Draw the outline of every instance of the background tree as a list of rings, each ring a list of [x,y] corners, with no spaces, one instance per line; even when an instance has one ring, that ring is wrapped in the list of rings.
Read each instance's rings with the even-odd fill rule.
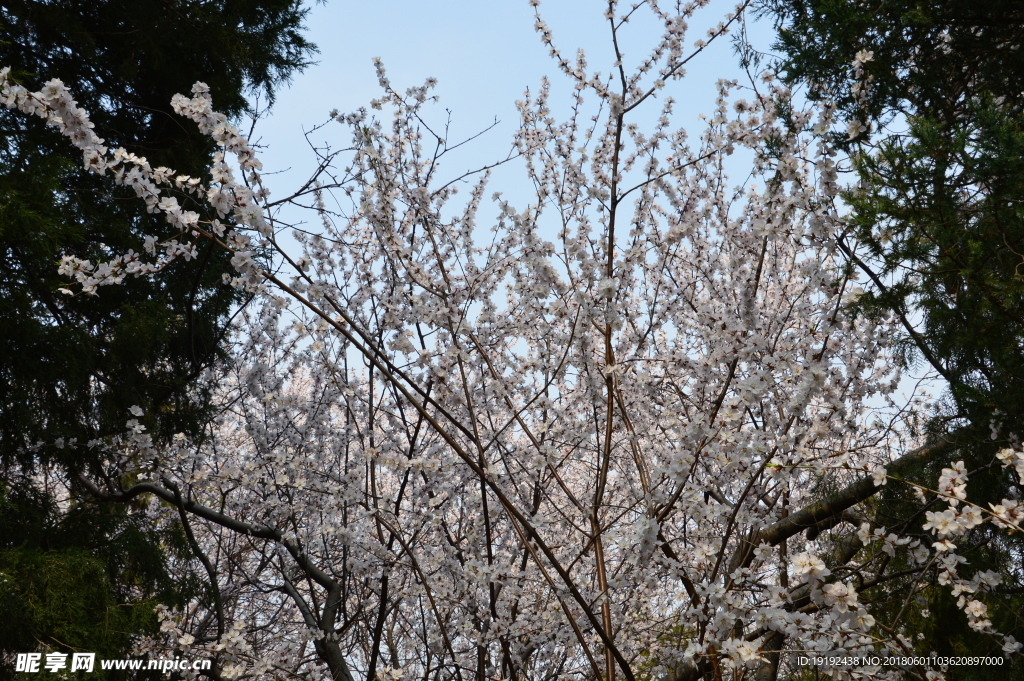
[[[15,614],[0,636],[0,649],[25,651],[28,644],[93,649],[117,658],[142,619],[152,624],[150,599],[159,592],[169,599],[160,546],[182,545],[183,539],[159,541],[131,511],[77,504],[68,511],[63,501],[31,491],[39,476],[68,476],[96,465],[88,450],[33,448],[39,440],[68,442],[99,440],[122,428],[133,404],[146,408],[148,426],[159,440],[180,432],[195,437],[211,414],[203,374],[222,355],[226,323],[244,297],[221,280],[229,266],[222,250],[204,246],[193,260],[177,262],[162,280],[135,279],[100,295],[72,297],[58,291],[65,283],[56,270],[62,255],[73,251],[103,261],[113,252],[145,251],[144,234],[170,240],[178,231],[153,215],[127,191],[114,189],[86,170],[79,154],[71,153],[61,135],[39,121],[0,111],[0,459],[4,482],[0,494],[0,571],[7,577],[0,588]],[[5,2],[0,10],[0,62],[16,66],[16,77],[33,84],[43,76],[76,83],[76,97],[91,111],[95,130],[110,146],[131,145],[151,166],[202,177],[213,153],[210,141],[172,115],[170,96],[203,79],[218,89],[225,112],[234,117],[250,111],[247,96],[268,104],[277,86],[308,61],[315,48],[300,35],[306,11],[297,0],[195,2],[188,0],[125,2],[63,0]],[[67,594],[95,594],[83,613],[72,611]],[[125,604],[141,605],[129,617]],[[68,636],[70,626],[84,631]]]
[[[945,398],[925,425],[931,437],[951,440],[956,446],[939,459],[908,473],[930,483],[949,457],[964,459],[972,469],[993,465],[995,452],[1024,433],[1024,213],[1024,53],[1024,9],[1018,2],[920,2],[916,0],[763,0],[759,9],[775,23],[779,38],[774,47],[783,54],[777,65],[787,82],[804,85],[812,98],[836,101],[848,126],[841,144],[851,154],[859,185],[844,195],[852,211],[849,228],[838,242],[869,288],[857,305],[865,314],[896,314],[902,325],[901,343],[907,363],[929,366],[946,384]],[[1012,620],[1022,605],[1013,594],[1021,582],[1020,541],[980,534],[975,560],[1003,572],[1011,586],[1001,616]],[[920,647],[945,652],[983,648],[987,644],[964,628],[933,629]],[[1016,477],[990,473],[975,482],[975,492],[991,503],[1022,492]],[[920,504],[891,498],[882,512],[893,524],[920,516]],[[956,670],[955,678],[985,678],[984,671]],[[949,607],[946,598],[932,591],[932,610]]]
[[[776,22],[783,59],[777,65],[788,82],[806,84],[811,97],[837,102],[850,128],[845,146],[853,152],[863,191],[849,193],[857,221],[849,236],[865,256],[858,261],[875,286],[862,304],[883,306],[905,317],[907,353],[925,359],[949,384],[950,405],[945,416],[987,431],[994,416],[1003,433],[1019,430],[1022,381],[1020,256],[1021,126],[1024,105],[1021,46],[1024,42],[1024,13],[1018,2],[992,2],[980,7],[973,3],[871,2],[769,0],[760,5]]]

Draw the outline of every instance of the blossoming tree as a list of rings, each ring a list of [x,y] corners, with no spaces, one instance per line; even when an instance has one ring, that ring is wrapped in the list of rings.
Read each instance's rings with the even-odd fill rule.
[[[450,679],[773,679],[797,669],[785,652],[859,656],[916,654],[905,611],[873,608],[891,585],[910,602],[916,589],[934,579],[952,588],[971,624],[1012,653],[1020,646],[986,619],[986,594],[1000,585],[998,573],[973,573],[957,547],[979,528],[1016,530],[1021,509],[1014,501],[983,509],[967,501],[963,466],[945,467],[935,488],[899,479],[908,466],[942,457],[943,443],[908,444],[899,428],[869,419],[866,399],[893,391],[896,380],[886,354],[889,326],[847,313],[851,282],[834,240],[844,225],[834,202],[839,189],[829,107],[801,110],[769,76],[744,88],[723,81],[708,127],[693,141],[673,124],[672,92],[707,43],[683,40],[697,2],[670,10],[650,1],[623,10],[613,0],[606,11],[616,62],[602,76],[580,56],[565,58],[538,14],[537,29],[572,91],[564,119],[552,110],[548,83],[522,101],[515,151],[537,196],[528,206],[488,197],[488,172],[446,178],[442,162],[451,145],[423,120],[430,85],[398,92],[378,65],[386,122],[365,111],[335,117],[353,131],[349,150],[323,155],[310,182],[284,199],[271,201],[254,150],[214,107],[202,83],[173,104],[221,147],[208,182],[155,167],[124,149],[107,150],[61,82],[32,93],[3,77],[3,103],[46,118],[82,149],[86,166],[126,186],[182,233],[100,264],[65,256],[69,295],[95,294],[129,276],[155,276],[207,239],[232,252],[236,285],[258,295],[238,317],[235,359],[218,377],[224,407],[205,440],[156,448],[139,409],[124,435],[82,445],[106,450],[108,464],[71,482],[101,501],[145,500],[155,523],[180,523],[210,584],[209,597],[180,610],[162,610],[162,635],[139,643],[141,651],[215,656],[217,678]],[[880,528],[872,499],[891,480],[918,493],[928,522]],[[664,33],[631,72],[617,49],[628,18],[640,9],[653,13]],[[913,657],[908,664],[829,669],[839,677],[940,679],[939,664]],[[748,182],[730,187],[724,159],[738,149],[754,158]],[[1021,456],[1009,447],[994,467],[1024,469]],[[741,4],[707,38],[724,36],[745,8]],[[297,208],[314,216],[307,224],[294,221]]]

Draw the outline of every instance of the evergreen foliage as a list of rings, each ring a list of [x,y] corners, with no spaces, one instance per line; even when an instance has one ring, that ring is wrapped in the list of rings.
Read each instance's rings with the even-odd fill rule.
[[[143,233],[173,240],[176,232],[158,215],[150,215],[131,192],[118,191],[83,168],[80,154],[41,120],[26,120],[4,109],[0,111],[0,494],[3,498],[0,544],[4,622],[0,627],[0,650],[26,652],[38,646],[90,651],[123,658],[131,633],[153,627],[152,599],[173,603],[192,586],[170,583],[163,565],[175,555],[172,544],[147,529],[139,509],[109,505],[98,509],[85,497],[59,509],[55,499],[33,490],[35,475],[57,475],[74,484],[76,475],[93,467],[85,448],[35,447],[36,442],[99,440],[123,429],[133,404],[145,408],[149,431],[160,441],[179,433],[196,437],[211,414],[204,372],[224,355],[221,349],[229,317],[245,300],[221,278],[231,269],[226,255],[209,245],[191,262],[177,262],[165,277],[132,280],[94,296],[68,296],[59,291],[68,281],[57,272],[61,256],[69,252],[105,261],[113,252],[143,251]],[[299,0],[144,0],[128,3],[105,0],[17,0],[0,6],[0,63],[28,85],[52,78],[75,84],[79,104],[91,112],[96,131],[109,147],[125,146],[145,156],[152,167],[167,166],[177,173],[204,177],[213,149],[209,141],[171,112],[170,97],[203,80],[216,92],[219,109],[235,117],[249,111],[248,95],[265,104],[272,102],[275,88],[308,63],[316,49],[300,35],[307,12]]]
[[[1024,286],[1022,282],[1024,219],[1020,201],[1024,194],[1024,124],[1024,52],[1024,9],[1018,2],[954,2],[818,0],[764,0],[761,11],[774,15],[780,37],[776,48],[782,51],[781,71],[789,82],[807,84],[812,97],[836,100],[848,121],[870,122],[879,133],[854,135],[846,144],[855,158],[861,189],[845,196],[854,208],[854,231],[848,235],[847,245],[857,244],[861,264],[873,275],[875,287],[862,302],[863,307],[894,311],[906,318],[908,359],[916,355],[931,363],[950,383],[945,421],[976,426],[974,436],[987,437],[992,417],[1004,424],[1001,432],[1020,432],[1024,402]],[[849,66],[858,53],[871,53],[862,67],[869,81],[866,94]]]
[[[40,121],[24,121],[4,110],[0,116],[0,241],[3,247],[0,273],[0,373],[0,448],[6,460],[38,439],[97,437],[122,426],[132,403],[159,415],[158,433],[194,432],[203,419],[202,401],[189,394],[203,370],[215,359],[227,315],[240,300],[236,291],[221,281],[228,264],[224,255],[208,248],[159,284],[140,279],[126,283],[125,290],[72,300],[57,291],[68,282],[56,272],[60,255],[68,251],[104,259],[112,252],[143,251],[142,232],[173,238],[174,230],[140,208],[131,193],[112,192],[103,181],[83,170],[80,157]],[[263,2],[6,2],[0,14],[0,60],[27,82],[35,82],[38,74],[75,83],[80,105],[90,110],[97,132],[110,147],[127,146],[144,154],[152,167],[166,166],[181,174],[202,175],[212,152],[209,142],[174,116],[169,99],[201,79],[217,92],[219,109],[232,116],[245,112],[247,91],[270,98],[274,87],[307,62],[312,46],[298,33],[306,12],[296,0],[270,0]]]
[[[852,211],[851,228],[839,244],[871,285],[857,304],[865,314],[899,315],[905,330],[902,343],[906,363],[926,362],[947,380],[948,389],[928,428],[931,436],[954,440],[953,459],[932,462],[908,474],[919,483],[933,484],[946,461],[964,459],[969,470],[991,466],[996,450],[1024,434],[1024,55],[1024,6],[1011,0],[982,3],[955,0],[938,3],[915,0],[764,0],[759,6],[779,30],[780,71],[789,83],[806,85],[811,97],[833,99],[851,126],[848,139],[840,141],[851,154],[860,185],[844,195]],[[993,643],[966,627],[945,587],[937,586],[918,595],[914,606],[932,614],[920,617],[920,652],[944,655],[983,654]],[[1004,603],[992,616],[1009,632],[1020,608],[1021,542],[1013,537],[1000,539],[980,530],[973,533],[972,565],[1000,572],[1006,581]],[[921,525],[926,507],[889,489],[879,502],[877,522],[888,527]],[[996,468],[972,476],[971,495],[990,504],[1021,494],[1017,480]],[[904,608],[895,584],[876,593],[877,608]],[[949,679],[985,678],[985,670],[951,669]],[[859,54],[863,61],[861,78],[850,67]]]
[[[6,615],[0,619],[0,647],[10,652],[23,652],[44,649],[68,652],[96,652],[97,658],[118,659],[130,648],[132,633],[155,630],[156,620],[154,609],[157,602],[176,604],[199,592],[200,584],[171,580],[164,566],[167,557],[187,558],[181,533],[155,532],[138,516],[113,505],[78,504],[62,511],[51,496],[24,484],[12,486],[0,500],[0,610]],[[97,679],[113,678],[126,672],[108,672],[96,668]],[[10,674],[12,669],[0,667],[0,679]]]

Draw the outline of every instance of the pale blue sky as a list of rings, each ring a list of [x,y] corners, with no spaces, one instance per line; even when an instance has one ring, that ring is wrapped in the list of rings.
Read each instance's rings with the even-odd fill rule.
[[[261,154],[266,171],[294,169],[268,181],[276,198],[303,180],[302,173],[314,165],[302,131],[325,121],[330,110],[351,111],[365,105],[379,94],[372,58],[381,57],[393,84],[400,89],[421,84],[428,76],[438,79],[436,115],[443,120],[445,108],[452,112],[452,140],[474,134],[498,119],[501,124],[473,144],[468,153],[454,160],[448,169],[454,174],[505,155],[518,119],[514,104],[527,86],[535,90],[543,75],[554,76],[554,65],[534,28],[533,9],[526,0],[493,0],[489,2],[462,0],[376,0],[372,2],[332,1],[314,6],[308,20],[309,38],[321,48],[318,61],[281,90],[271,116],[258,124],[256,137],[267,147]],[[574,57],[578,46],[586,49],[591,68],[609,72],[609,26],[603,15],[605,3],[599,0],[545,0],[540,8],[565,56]],[[718,78],[743,78],[728,38],[719,40],[693,62],[686,78],[670,85],[665,91],[680,103],[678,110],[695,137],[699,129],[696,114],[713,110],[714,84]],[[641,19],[630,23],[623,37],[626,65],[640,59],[657,36],[658,27]],[[687,44],[706,37],[705,32],[735,6],[731,1],[715,0],[693,20]],[[350,134],[338,123],[323,131],[335,147],[348,145]],[[771,41],[770,26],[758,25],[754,39],[766,47]],[[559,80],[553,82],[557,96]]]

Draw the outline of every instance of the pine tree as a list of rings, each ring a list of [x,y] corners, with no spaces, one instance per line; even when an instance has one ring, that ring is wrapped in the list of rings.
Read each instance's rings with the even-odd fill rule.
[[[855,160],[862,191],[848,193],[856,225],[844,245],[859,245],[857,262],[875,285],[861,304],[899,313],[905,318],[907,359],[923,359],[948,381],[950,402],[943,418],[958,424],[971,423],[987,439],[992,418],[1001,423],[1000,433],[1020,432],[1024,405],[1024,301],[1020,267],[1024,224],[1020,203],[1024,186],[1024,167],[1020,154],[1024,141],[1024,52],[1024,9],[1016,2],[975,3],[962,1],[930,3],[913,0],[856,2],[844,0],[765,0],[761,10],[774,16],[780,38],[776,46],[784,55],[779,66],[787,81],[807,85],[811,96],[834,100],[854,127],[846,144]],[[863,78],[849,66],[860,54]]]
[[[992,465],[996,451],[1024,435],[1024,162],[1024,9],[1018,2],[921,2],[917,0],[766,0],[759,6],[779,30],[780,71],[790,84],[806,86],[811,97],[835,101],[850,127],[844,146],[850,153],[859,184],[844,195],[851,209],[850,228],[839,244],[869,287],[857,305],[864,314],[898,315],[905,332],[901,340],[906,363],[929,366],[947,382],[945,395],[926,428],[930,437],[954,441],[945,460],[926,463],[907,474],[924,483],[933,482],[944,464],[961,458],[971,470]],[[977,532],[972,563],[1003,573],[1008,581],[1005,602],[994,618],[1011,622],[1021,605],[1013,590],[1019,583],[1020,541]],[[950,654],[984,651],[993,644],[950,618],[942,627],[927,626],[923,617],[921,650]],[[894,487],[878,501],[878,521],[888,526],[911,526],[922,521],[921,505]],[[972,492],[989,504],[1022,493],[1016,478],[990,470],[972,478]],[[955,607],[950,597],[938,589],[920,595],[925,610],[937,615]],[[954,670],[947,678],[984,678],[984,671]],[[887,607],[887,591],[876,595],[880,607]]]
[[[124,426],[134,404],[146,408],[148,429],[161,441],[180,433],[195,437],[211,414],[203,373],[226,354],[222,350],[228,318],[245,300],[221,278],[230,267],[224,254],[208,247],[190,262],[178,262],[163,280],[138,279],[94,296],[68,296],[58,291],[68,280],[57,273],[61,255],[72,252],[104,260],[112,251],[144,250],[143,233],[173,240],[174,230],[139,204],[132,193],[115,191],[82,167],[81,157],[45,124],[0,110],[0,513],[0,597],[12,618],[0,630],[0,649],[24,652],[36,645],[92,649],[110,654],[126,648],[131,632],[154,625],[151,596],[160,591],[163,603],[176,601],[168,589],[189,590],[188,585],[168,583],[162,564],[181,547],[182,537],[159,536],[130,508],[98,507],[86,496],[59,507],[55,499],[32,489],[41,475],[71,480],[95,463],[80,450],[34,447],[35,443],[100,440]],[[264,106],[273,101],[274,89],[307,64],[315,49],[301,34],[307,11],[298,0],[233,1],[143,0],[139,2],[19,0],[0,7],[0,64],[12,67],[14,77],[29,85],[53,78],[76,83],[79,103],[90,110],[98,133],[110,147],[126,146],[146,157],[150,166],[202,177],[213,152],[210,142],[173,115],[169,99],[202,80],[217,90],[219,108],[235,117],[250,111],[249,97]]]

